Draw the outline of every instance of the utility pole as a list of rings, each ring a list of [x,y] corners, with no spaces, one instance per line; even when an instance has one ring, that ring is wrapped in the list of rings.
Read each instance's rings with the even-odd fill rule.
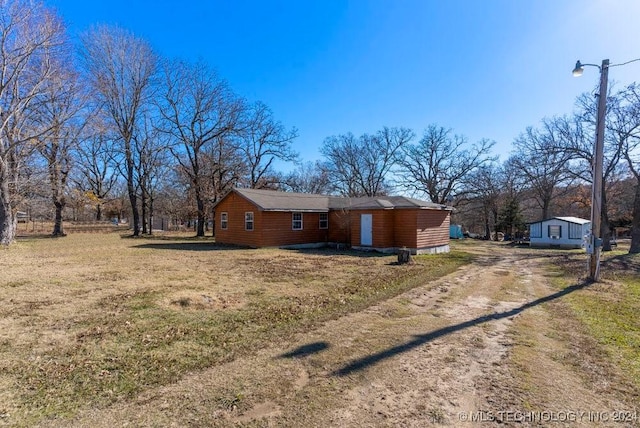
[[[592,203],[591,210],[591,235],[590,240],[591,248],[591,252],[589,260],[589,278],[593,281],[597,281],[599,276],[599,265],[602,246],[601,218],[603,185],[603,153],[608,81],[609,59],[604,59],[600,68],[600,85],[598,98],[596,132],[596,136],[594,148],[593,165]]]

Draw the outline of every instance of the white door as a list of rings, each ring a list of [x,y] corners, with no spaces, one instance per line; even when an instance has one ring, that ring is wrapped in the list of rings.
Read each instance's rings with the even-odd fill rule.
[[[361,214],[361,234],[360,245],[365,246],[372,246],[372,237],[373,232],[372,227],[372,214]]]

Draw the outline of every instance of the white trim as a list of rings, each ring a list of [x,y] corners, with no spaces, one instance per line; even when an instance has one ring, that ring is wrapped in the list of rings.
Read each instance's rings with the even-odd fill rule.
[[[328,211],[327,213],[322,212],[324,213],[319,213],[319,229],[324,230],[328,229],[329,227],[329,215]],[[324,227],[322,227],[322,223],[325,221],[326,221],[326,226]],[[326,220],[321,219],[323,215],[326,216]]]
[[[254,212],[252,211],[250,212],[245,212],[245,231],[254,231],[255,229],[255,221]],[[248,223],[251,223],[251,229],[247,228]],[[248,215],[250,215],[251,220],[248,220]]]
[[[220,224],[221,230],[227,230],[228,228],[228,213],[226,212],[221,212],[220,220]]]
[[[303,230],[303,213],[301,212],[292,212],[292,230],[298,231]],[[300,223],[300,227],[298,228],[295,227],[295,224],[299,221]],[[300,219],[298,220],[295,219],[296,214],[300,216]]]

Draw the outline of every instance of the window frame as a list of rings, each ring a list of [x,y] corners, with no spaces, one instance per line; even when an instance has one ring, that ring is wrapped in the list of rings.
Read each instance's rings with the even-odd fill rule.
[[[327,213],[322,212],[320,213],[319,214],[319,229],[324,230],[328,229],[329,227],[329,215],[328,211]]]
[[[221,212],[220,219],[220,224],[221,230],[227,230],[228,228],[228,212]]]
[[[255,229],[255,221],[254,212],[250,211],[252,212],[245,212],[245,231],[254,231]],[[249,229],[248,225],[250,224],[252,225]]]
[[[303,230],[303,213],[301,212],[292,212],[292,230],[297,231]],[[296,221],[296,215],[300,215],[300,219]],[[299,221],[299,228],[296,227],[296,223],[298,223]]]
[[[561,239],[562,237],[562,226],[560,225],[555,225],[552,224],[548,225],[548,236],[549,238],[553,237],[557,237],[557,239]],[[557,233],[552,233],[552,230],[556,231],[557,229]]]

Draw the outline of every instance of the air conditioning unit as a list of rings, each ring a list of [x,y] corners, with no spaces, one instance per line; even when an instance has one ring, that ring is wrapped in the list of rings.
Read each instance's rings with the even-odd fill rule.
[[[554,239],[560,239],[559,236],[552,236],[549,238]]]

